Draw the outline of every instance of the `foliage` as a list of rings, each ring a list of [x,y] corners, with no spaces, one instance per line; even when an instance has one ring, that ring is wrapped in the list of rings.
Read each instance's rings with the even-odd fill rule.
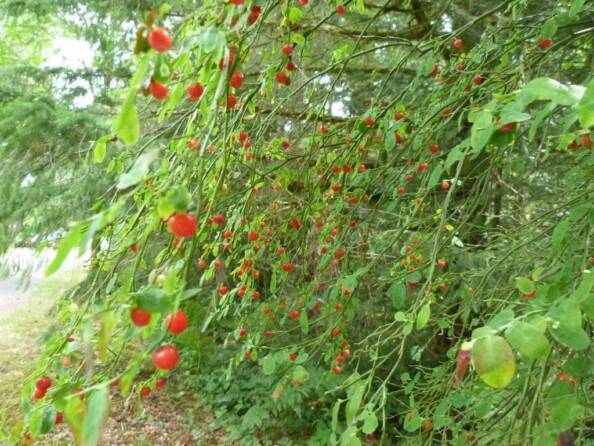
[[[190,12],[180,2],[147,12],[135,35],[135,69],[112,127],[95,150],[95,160],[103,166],[105,155],[123,167],[113,190],[61,240],[52,271],[71,249],[94,247],[91,277],[75,291],[77,306],[64,305],[59,314],[65,328],[49,339],[39,373],[23,386],[24,422],[16,426],[13,439],[42,435],[45,410],[62,410],[79,444],[96,444],[96,413],[105,413],[105,387],[117,379],[123,396],[134,395],[167,372],[153,368],[149,356],[163,343],[174,344],[182,351],[179,368],[198,376],[198,390],[218,415],[229,418],[229,434],[247,444],[276,443],[357,445],[376,440],[384,444],[553,444],[562,433],[584,443],[592,439],[592,333],[594,272],[591,236],[594,223],[592,127],[592,4],[581,1],[428,2],[346,3],[347,12],[325,2],[279,2],[227,4],[207,0]],[[172,50],[154,52],[148,34],[165,25],[174,37]],[[166,315],[185,310],[191,326],[177,337],[167,331]],[[32,400],[34,380],[48,372],[56,384],[40,402]],[[134,307],[151,312],[150,323],[138,328],[129,317]],[[186,89],[199,81],[205,89],[199,99],[189,98]],[[174,218],[196,216],[198,227],[176,224]],[[158,96],[159,82],[169,88],[166,98]],[[205,350],[217,350],[207,362]]]

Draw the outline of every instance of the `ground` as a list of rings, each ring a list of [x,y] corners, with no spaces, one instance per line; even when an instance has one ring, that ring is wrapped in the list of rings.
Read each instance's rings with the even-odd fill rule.
[[[38,339],[51,323],[50,310],[62,293],[84,277],[81,268],[60,272],[48,278],[33,276],[29,288],[21,289],[16,278],[0,279],[0,396],[0,441],[13,427],[20,416],[20,385],[33,369],[41,348]],[[140,407],[127,407],[114,389],[111,393],[111,414],[101,444],[105,446],[153,446],[222,445],[226,444],[223,431],[217,428],[212,418],[199,407],[200,402],[196,397],[186,394],[172,382],[143,400]],[[51,446],[63,446],[73,444],[66,426],[62,425],[58,430],[44,437],[41,444]]]

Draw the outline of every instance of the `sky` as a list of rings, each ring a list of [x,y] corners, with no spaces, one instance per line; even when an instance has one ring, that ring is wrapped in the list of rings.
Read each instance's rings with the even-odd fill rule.
[[[91,45],[87,41],[69,37],[59,36],[53,39],[52,45],[43,53],[44,61],[43,66],[52,68],[65,67],[73,70],[91,67],[95,52]],[[85,95],[77,97],[74,102],[74,106],[78,108],[82,108],[91,104],[93,100],[93,94],[89,91]],[[73,87],[80,86],[84,88],[88,88],[88,84],[82,80],[80,80],[68,86]],[[56,79],[56,91],[60,91],[61,87],[65,86],[65,79]]]

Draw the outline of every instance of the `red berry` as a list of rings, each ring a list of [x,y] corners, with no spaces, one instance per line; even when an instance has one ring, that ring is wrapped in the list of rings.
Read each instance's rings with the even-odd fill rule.
[[[56,412],[55,420],[55,424],[56,426],[61,424],[63,422],[64,416],[63,412],[58,412],[60,411]]]
[[[48,376],[44,376],[38,380],[37,381],[35,385],[37,389],[39,389],[45,391],[51,387],[51,380]]]
[[[445,268],[447,265],[446,261],[442,259],[441,259],[437,261],[439,268]]]
[[[272,336],[272,332],[269,330],[265,330],[263,333],[264,337],[269,338],[273,337]]]
[[[341,332],[339,328],[338,327],[334,327],[336,328],[333,328],[332,332],[332,336],[335,337],[339,336]]]
[[[214,265],[216,269],[220,269],[222,266],[222,261],[218,259],[217,258],[214,262]]]
[[[243,5],[245,2],[245,0],[229,0],[231,4],[239,6],[239,5]]]
[[[448,190],[450,186],[450,185],[449,181],[445,180],[444,180],[441,185],[441,188],[445,190]]]
[[[287,272],[291,272],[294,268],[293,264],[289,262],[288,262],[282,265],[282,267],[283,271]]]
[[[283,72],[278,72],[276,75],[276,80],[278,84],[284,85],[288,84],[288,76]]]
[[[188,318],[183,310],[179,310],[174,316],[169,315],[165,320],[166,324],[169,332],[176,335],[181,333],[187,329],[188,325]]]
[[[338,354],[336,357],[336,359],[339,365],[342,365],[345,359],[346,358],[342,355]]]
[[[276,253],[279,255],[281,255],[285,253],[285,249],[283,247],[279,247],[276,249]]]
[[[242,328],[241,327],[239,331],[239,335],[240,337],[244,337],[246,336],[248,331],[247,328],[243,327]]]
[[[217,291],[218,291],[219,295],[224,296],[228,293],[229,289],[227,286],[223,285],[224,286],[219,287]]]
[[[433,154],[435,154],[439,152],[439,145],[437,144],[435,144],[430,147],[430,152]]]
[[[284,54],[288,56],[289,55],[293,52],[293,48],[292,44],[288,43],[284,45],[283,44],[282,50]]]
[[[358,169],[359,173],[362,173],[366,171],[366,167],[363,163],[359,165]]]
[[[463,42],[462,40],[457,38],[457,39],[454,40],[453,46],[457,49],[461,48],[463,44]]]
[[[293,218],[290,223],[291,227],[296,230],[298,230],[301,228],[301,224],[299,220],[297,218]]]
[[[339,15],[344,15],[346,11],[346,7],[344,5],[340,5],[336,7],[336,13]]]
[[[550,47],[552,45],[553,41],[552,39],[548,38],[546,39],[539,39],[538,42],[538,46],[542,49],[546,49]]]
[[[417,169],[417,173],[422,173],[428,166],[428,164],[426,163],[420,163]]]
[[[503,133],[509,133],[514,131],[515,129],[515,123],[507,123],[500,127],[499,130],[500,131]]]
[[[294,352],[289,355],[290,362],[291,361],[295,361],[297,358],[298,354],[295,352]]]
[[[340,192],[342,185],[338,183],[334,183],[331,187],[333,191],[337,193]]]
[[[231,109],[235,108],[236,102],[236,98],[234,95],[230,94],[227,99],[226,103],[226,107],[229,109]]]
[[[213,222],[218,225],[220,225],[224,223],[225,219],[223,215],[221,214],[215,214],[213,217]]]
[[[161,53],[169,50],[172,46],[173,41],[171,36],[165,29],[161,28],[157,28],[152,31],[149,36],[148,41],[151,47],[156,51]]]
[[[231,48],[230,47],[228,55],[227,62],[226,64],[225,61],[224,57],[221,58],[219,64],[219,69],[222,70],[227,69],[232,66],[234,62],[235,52],[233,48]]]
[[[325,125],[321,125],[320,128],[320,132],[323,134],[327,134],[328,132],[328,127]]]
[[[202,270],[206,268],[206,261],[202,259],[201,259],[197,262],[196,266],[200,269]]]
[[[403,113],[399,111],[395,114],[394,119],[397,121],[403,120],[404,118],[405,117]]]
[[[248,23],[251,25],[257,21],[261,12],[261,8],[257,6],[253,6],[251,9],[250,15],[248,17]]]
[[[590,149],[594,146],[594,143],[591,138],[589,133],[585,133],[581,135],[580,136],[581,145],[585,148]]]
[[[36,388],[34,394],[34,398],[38,400],[44,398],[46,394],[46,389]]]
[[[252,242],[258,240],[259,236],[259,235],[257,231],[252,231],[248,233],[248,241]]]
[[[483,77],[484,76],[478,75],[473,78],[473,80],[474,84],[479,85],[486,79]]]
[[[256,290],[255,289],[252,293],[252,299],[255,300],[259,300],[260,298],[260,292]]]
[[[192,152],[200,147],[200,142],[194,138],[193,138],[188,141],[188,147]]]
[[[198,82],[186,88],[191,100],[197,100],[202,96],[204,89],[204,88],[201,83]]]
[[[434,77],[441,71],[441,67],[437,64],[434,64],[433,71],[432,69],[431,76]]]
[[[151,319],[151,313],[145,311],[140,308],[136,307],[131,310],[131,319],[134,325],[138,327],[143,327],[149,324]]]
[[[142,397],[146,397],[146,396],[150,395],[151,391],[150,387],[144,386],[141,389],[140,394]]]
[[[350,349],[346,348],[344,351],[344,355],[347,359],[348,358],[351,356],[351,352]]]
[[[239,71],[235,71],[232,75],[230,79],[230,85],[235,88],[238,89],[243,85],[244,77],[243,73]]]
[[[161,369],[170,370],[176,367],[178,363],[179,359],[179,353],[176,347],[170,344],[166,344],[161,347],[154,352],[152,358],[153,363],[157,368]]]
[[[339,366],[337,366],[332,369],[332,370],[334,374],[339,374],[341,371],[341,367]]]
[[[369,127],[373,126],[375,122],[373,118],[369,117],[367,117],[364,121],[365,125],[368,127]]]
[[[293,61],[288,61],[286,65],[286,69],[289,71],[291,71],[295,70],[296,67]]]
[[[306,6],[309,2],[309,0],[299,0],[299,4],[302,6]]]
[[[156,380],[156,384],[155,384],[157,388],[163,388],[165,386],[166,382],[167,381],[163,378],[159,378]]]
[[[196,220],[192,215],[185,213],[179,213],[170,218],[169,223],[169,229],[172,234],[177,237],[183,237],[185,238],[194,236],[196,232],[197,228],[197,224]]]
[[[298,310],[292,310],[290,313],[290,317],[292,320],[296,320],[299,317],[300,313]]]
[[[149,90],[151,95],[156,99],[160,101],[164,100],[168,95],[169,90],[167,86],[158,82],[154,81],[153,80],[150,84]]]

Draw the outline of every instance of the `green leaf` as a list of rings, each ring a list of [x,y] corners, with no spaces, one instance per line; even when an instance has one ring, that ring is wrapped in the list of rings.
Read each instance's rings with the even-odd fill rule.
[[[558,105],[554,101],[548,104],[536,114],[532,122],[532,124],[529,130],[529,141],[533,141],[539,126],[547,116],[551,114]]]
[[[82,444],[83,434],[83,423],[86,410],[85,405],[81,399],[76,394],[67,400],[64,410],[64,417],[73,435],[76,440],[76,444]]]
[[[560,254],[569,228],[569,219],[567,218],[561,221],[555,228],[553,232],[551,243],[552,243],[552,247],[553,255]]]
[[[515,357],[509,345],[505,339],[499,336],[487,336],[476,340],[473,346],[471,357],[472,363],[480,378],[488,385],[495,388],[505,388],[511,381],[515,373],[516,367]]]
[[[516,321],[505,331],[505,336],[509,343],[523,355],[530,359],[540,359],[546,357],[550,350],[550,345],[546,337],[534,326],[528,323],[520,321]]]
[[[86,446],[96,446],[98,443],[101,435],[101,431],[109,413],[109,394],[107,386],[103,385],[93,392],[89,400],[87,413],[85,417],[83,428],[83,444]]]
[[[209,27],[205,32],[201,34],[200,38],[201,48],[205,53],[209,53],[220,49],[225,47],[227,42],[225,35],[220,29],[213,27]]]
[[[388,290],[388,294],[391,298],[393,306],[396,310],[403,308],[405,304],[406,290],[406,286],[403,284],[398,282],[394,282]]]
[[[568,12],[569,17],[572,18],[574,17],[583,10],[583,7],[585,3],[585,0],[572,0],[572,2],[570,8]]]
[[[440,181],[440,179],[443,173],[443,167],[439,164],[435,166],[435,167],[432,171],[432,173],[427,185],[427,189],[431,189],[437,185]]]
[[[168,197],[164,197],[159,200],[157,207],[157,212],[160,218],[167,218],[171,216],[175,211],[175,208],[173,204]]]
[[[93,151],[94,161],[97,165],[98,164],[102,163],[105,157],[106,153],[106,146],[107,142],[111,139],[112,136],[106,135],[99,138],[96,143]]]
[[[301,19],[303,15],[302,9],[294,7],[290,7],[288,11],[288,20],[293,23],[298,23]]]
[[[404,416],[404,421],[403,428],[408,432],[413,432],[419,429],[422,424],[422,420],[416,408],[414,408]]]
[[[549,330],[552,336],[559,342],[575,350],[582,350],[587,348],[590,343],[590,339],[588,335],[582,328],[582,318],[580,309],[575,303],[570,300],[566,300],[561,303],[552,309],[548,315],[553,321],[549,326]]]
[[[360,382],[349,388],[348,395],[348,401],[346,406],[345,413],[347,425],[350,425],[360,411],[360,407],[361,403],[366,387],[365,382]]]
[[[569,430],[585,415],[585,408],[579,404],[574,396],[567,396],[555,401],[551,404],[552,413],[551,411],[551,422],[555,427],[556,430],[561,431]]]
[[[188,208],[191,203],[192,198],[185,186],[181,185],[174,187],[168,192],[166,196],[169,202],[172,206],[175,211],[181,212],[185,212]]]
[[[117,117],[113,129],[117,136],[127,145],[134,145],[138,141],[140,134],[140,129],[137,109],[134,104],[134,96],[130,96],[125,102],[120,113]]]
[[[81,233],[82,225],[78,224],[73,227],[70,230],[61,240],[58,246],[55,257],[49,265],[45,272],[46,276],[49,276],[58,270],[72,249],[79,246],[82,237]]]
[[[534,291],[535,287],[534,282],[528,278],[522,277],[517,277],[516,280],[516,286],[520,292],[524,294],[528,294]]]
[[[134,102],[138,89],[146,74],[149,64],[149,53],[142,53],[138,58],[138,62],[136,70],[132,78],[127,96],[124,102],[122,109],[116,119],[114,126],[114,132],[126,145],[134,145],[138,141],[140,133],[138,114]]]
[[[558,27],[554,18],[551,18],[544,23],[542,30],[542,37],[545,38],[550,38],[554,37],[557,32]]]
[[[342,402],[341,400],[337,400],[333,407],[332,411],[332,415],[331,428],[333,432],[336,432],[338,428],[338,416],[340,409],[341,404]]]
[[[357,0],[356,2],[357,12],[362,15],[365,13],[365,5],[364,0]]]
[[[294,382],[303,383],[308,380],[310,375],[309,374],[307,370],[302,366],[301,365],[297,365],[293,371],[292,376],[293,383]]]
[[[583,96],[578,104],[578,115],[580,123],[583,128],[588,128],[594,126],[594,79],[592,79],[587,86],[586,90]]]
[[[498,330],[507,325],[514,319],[514,311],[508,308],[503,310],[497,314],[488,321],[486,325],[494,330]]]
[[[482,110],[472,114],[469,118],[473,124],[471,131],[471,135],[470,142],[473,149],[473,154],[479,154],[487,144],[495,129],[493,122],[492,114],[486,110]]]
[[[340,446],[360,446],[361,442],[357,436],[358,430],[356,426],[350,426],[342,433],[340,441]]]
[[[362,422],[363,420],[362,432],[366,434],[371,434],[375,432],[379,424],[377,417],[373,411],[369,410],[365,410],[361,416]]]
[[[583,87],[575,86],[566,86],[555,80],[543,77],[534,79],[527,83],[520,94],[520,98],[521,102],[527,105],[534,101],[543,100],[551,101],[561,105],[571,106],[575,104],[582,98],[584,91]]]
[[[158,150],[154,149],[142,154],[137,158],[130,171],[120,176],[117,186],[118,189],[126,189],[141,182],[148,171],[152,162],[158,157]]]
[[[300,314],[299,318],[299,322],[303,335],[307,335],[309,331],[309,322],[307,312],[303,311]]]
[[[261,364],[263,368],[263,372],[268,375],[269,375],[273,374],[276,368],[276,362],[275,358],[273,354],[270,354],[265,357],[261,359]]]
[[[422,306],[417,316],[416,325],[417,330],[419,330],[423,329],[426,325],[430,317],[431,313],[431,304],[432,303],[428,302]]]
[[[135,297],[139,307],[145,311],[153,313],[160,313],[165,312],[170,309],[171,303],[171,299],[166,292],[159,288],[146,288],[138,292]]]
[[[470,145],[470,139],[466,139],[461,143],[454,147],[449,153],[446,159],[444,166],[446,171],[448,171],[454,163],[461,161],[465,158],[465,149]]]

